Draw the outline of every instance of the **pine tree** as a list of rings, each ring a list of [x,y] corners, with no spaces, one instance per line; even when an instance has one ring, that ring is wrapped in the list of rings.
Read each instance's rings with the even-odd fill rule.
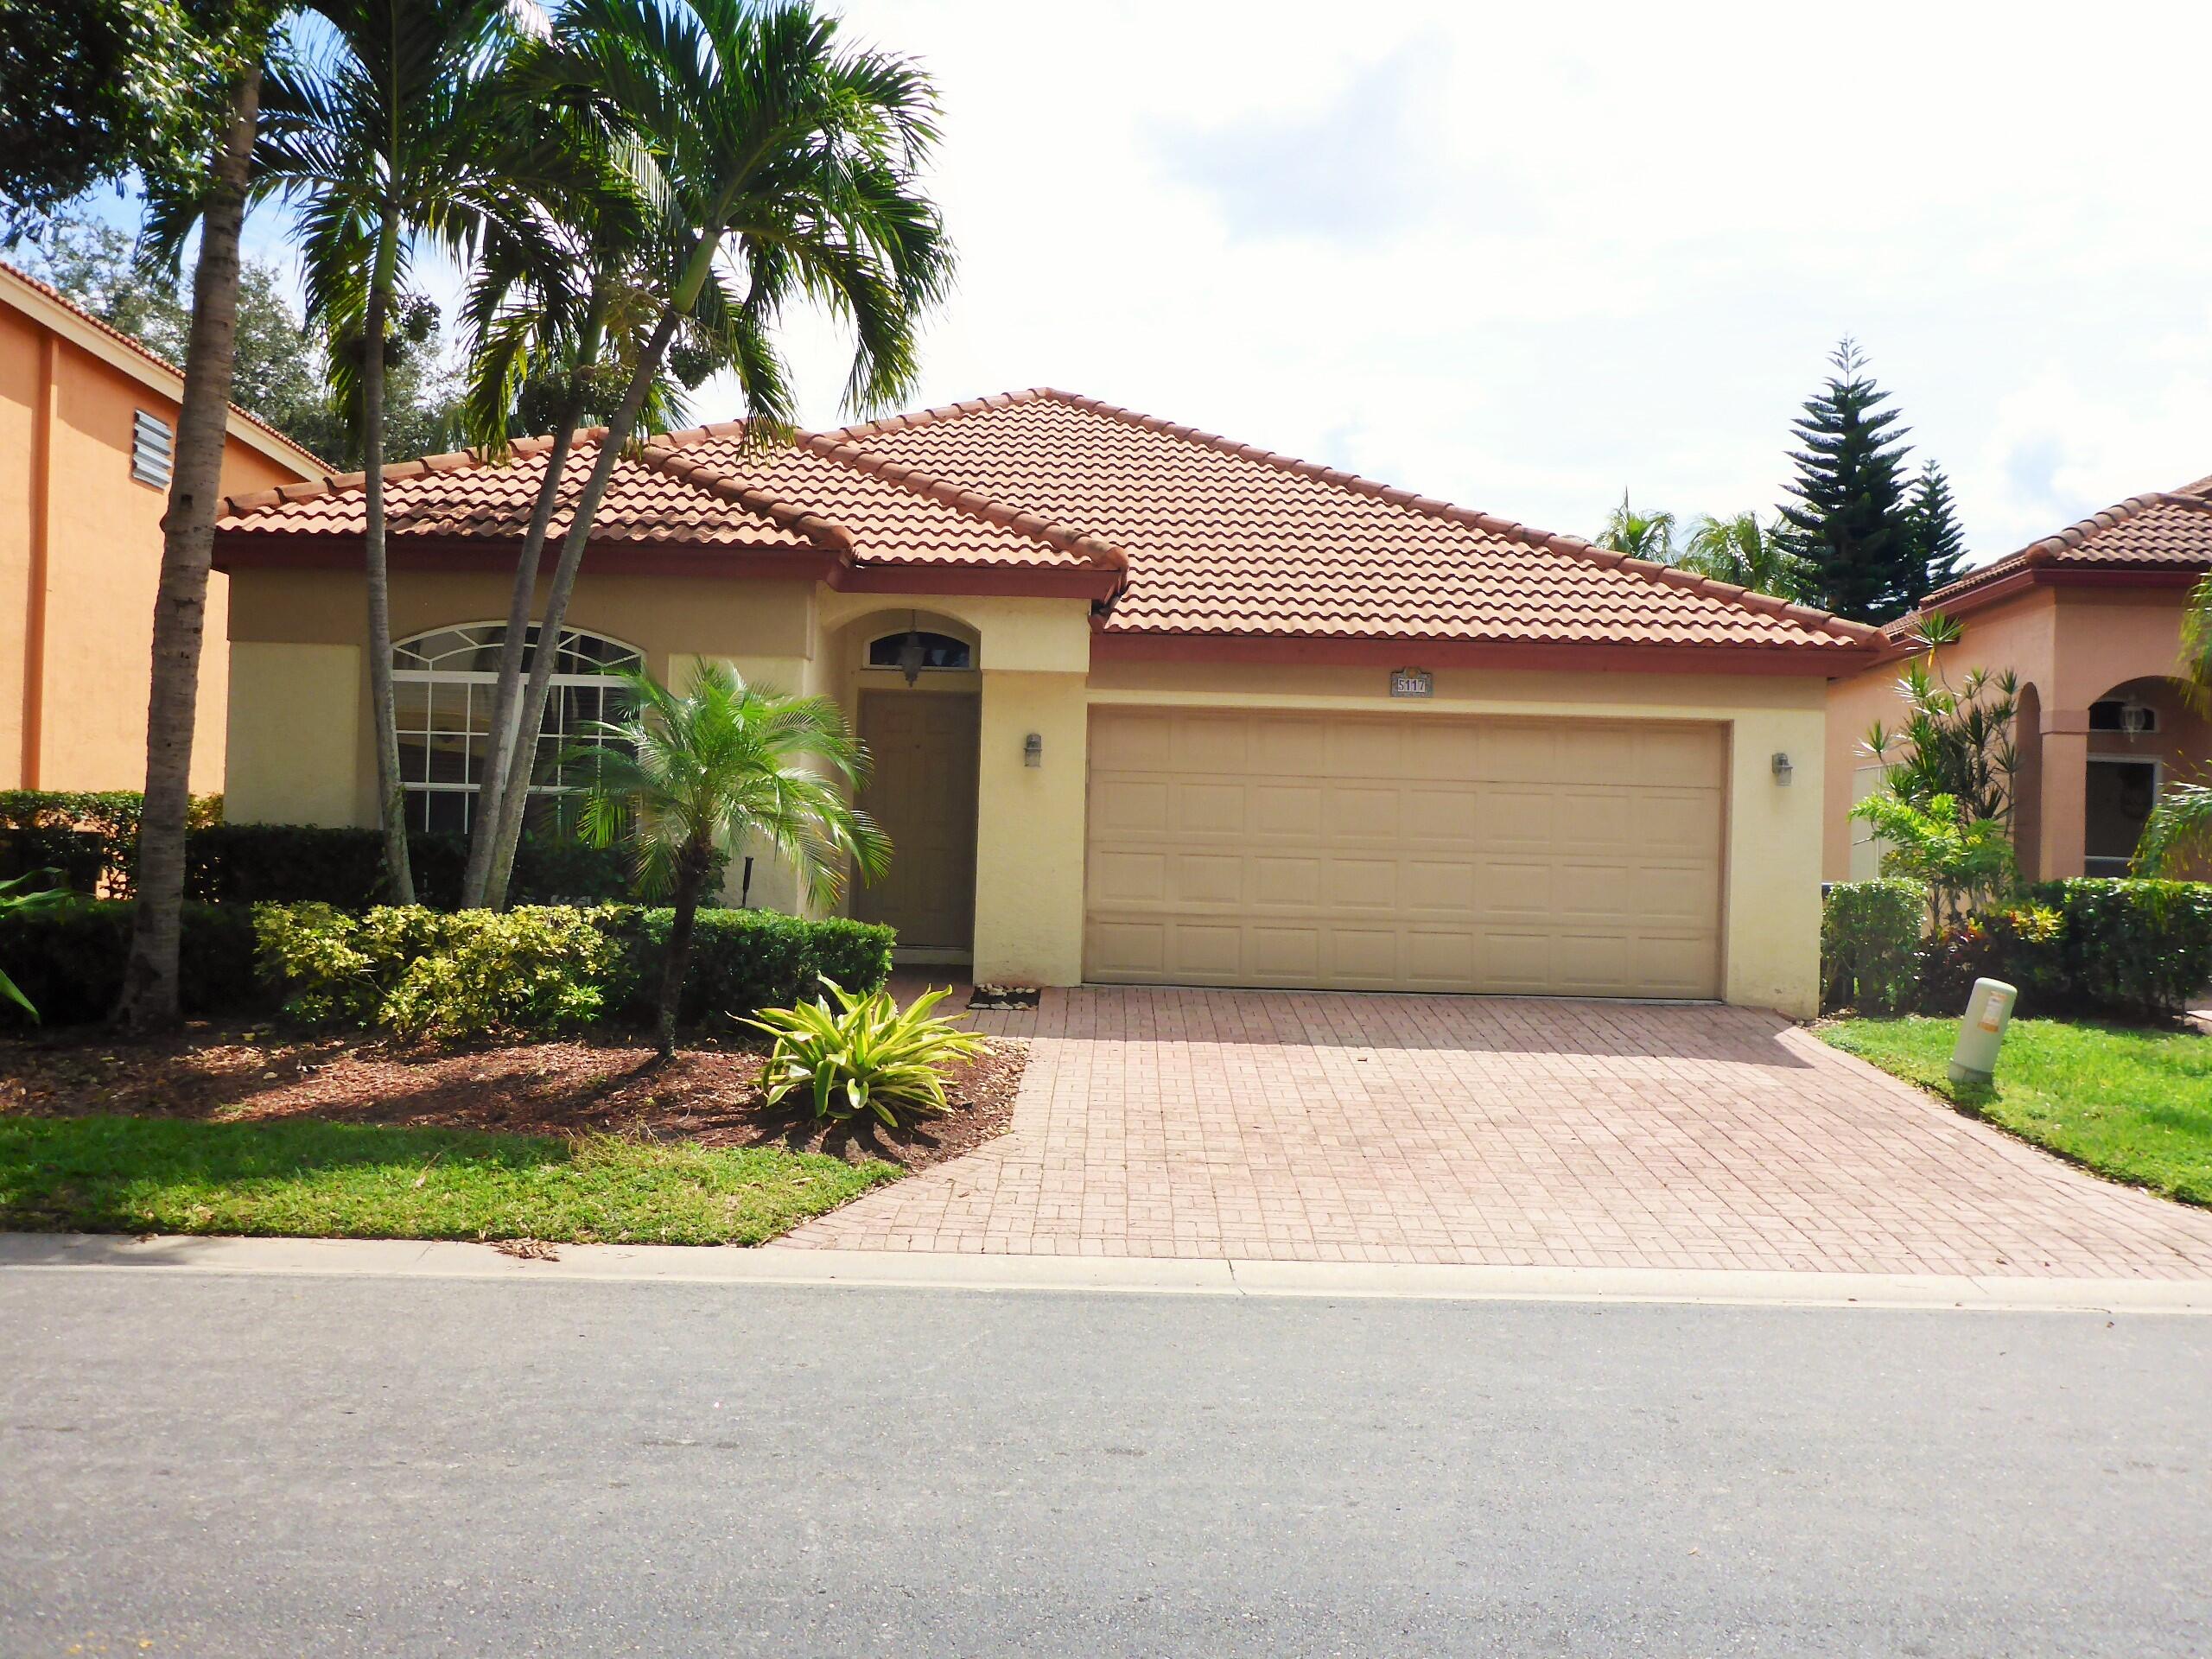
[[[1913,486],[1909,512],[1915,556],[1922,571],[1920,594],[1923,595],[1949,583],[1961,574],[1967,550],[1964,534],[1957,518],[1955,503],[1945,475],[1936,461],[1929,459]]]
[[[1919,594],[1923,573],[1914,543],[1900,469],[1905,451],[1896,411],[1879,409],[1890,395],[1877,388],[1855,344],[1847,337],[1831,358],[1835,369],[1822,392],[1807,403],[1794,429],[1803,448],[1791,454],[1798,475],[1788,488],[1797,501],[1781,505],[1785,542],[1808,567],[1809,602],[1842,616],[1878,623],[1904,613]]]

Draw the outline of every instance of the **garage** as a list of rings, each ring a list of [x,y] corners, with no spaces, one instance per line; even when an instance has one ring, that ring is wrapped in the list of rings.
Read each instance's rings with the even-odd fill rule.
[[[1093,982],[1704,999],[1719,995],[1726,734],[1718,724],[1142,707],[1093,707],[1090,736],[1084,973]]]

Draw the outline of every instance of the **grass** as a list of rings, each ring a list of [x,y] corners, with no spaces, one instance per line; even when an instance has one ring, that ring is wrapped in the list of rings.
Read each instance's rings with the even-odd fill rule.
[[[105,1116],[62,1119],[0,1117],[0,1229],[22,1230],[706,1244],[757,1244],[899,1173],[893,1166],[773,1148],[720,1149],[602,1137],[573,1140],[471,1131],[348,1125],[305,1120],[248,1124]]]
[[[1946,1018],[1847,1019],[1821,1030],[1827,1042],[1902,1078],[1920,1084],[1974,1114],[2097,1172],[2193,1203],[2212,1205],[2212,1037],[2045,1020],[2014,1020],[2005,1038],[1993,1086],[1952,1083],[1946,1073],[1959,1022]]]

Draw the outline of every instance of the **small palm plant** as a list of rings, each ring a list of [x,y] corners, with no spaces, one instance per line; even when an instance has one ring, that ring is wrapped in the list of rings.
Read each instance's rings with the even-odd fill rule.
[[[836,705],[826,698],[782,696],[748,685],[726,664],[702,663],[680,696],[644,672],[625,676],[636,704],[628,719],[591,723],[583,734],[592,741],[563,755],[563,770],[583,793],[581,835],[597,847],[629,840],[639,887],[648,897],[669,896],[673,912],[658,1002],[657,1043],[663,1058],[672,1055],[681,989],[686,975],[697,907],[715,868],[753,843],[766,845],[794,866],[810,902],[828,905],[842,894],[849,865],[871,880],[888,868],[890,844],[877,825],[847,798],[868,779],[868,758]]]
[[[1632,507],[1626,491],[1619,505],[1610,513],[1593,544],[1633,557],[1666,564],[1675,563],[1679,556],[1675,540],[1677,524],[1675,515],[1665,511],[1643,512]]]
[[[948,992],[930,990],[903,1011],[887,989],[855,995],[824,977],[825,995],[789,1009],[768,1009],[745,1022],[776,1039],[762,1077],[771,1105],[803,1089],[809,1093],[817,1118],[843,1120],[871,1112],[887,1126],[897,1127],[899,1111],[940,1116],[948,1111],[941,1070],[949,1062],[970,1057],[985,1048],[985,1039],[931,1013]]]

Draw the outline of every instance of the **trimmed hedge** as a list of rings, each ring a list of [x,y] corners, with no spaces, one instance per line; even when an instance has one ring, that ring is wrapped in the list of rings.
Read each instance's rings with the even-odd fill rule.
[[[888,927],[843,919],[809,920],[770,911],[714,909],[698,912],[678,1020],[687,1025],[745,1016],[762,1007],[787,1006],[814,995],[823,976],[856,993],[880,988],[890,976],[893,931]],[[651,1025],[659,984],[661,956],[672,921],[672,910],[620,907],[606,912],[607,931],[624,946],[619,988],[610,997],[610,1007],[625,1020]]]
[[[2124,878],[2081,878],[2033,885],[2015,903],[1996,907],[1923,941],[1916,912],[1907,931],[1904,910],[1921,902],[1917,884],[1890,881],[1838,884],[1829,891],[1822,931],[1823,1007],[1893,1012],[1910,1004],[1927,1014],[1954,1017],[1962,1012],[1976,977],[1994,977],[2016,985],[2025,1005],[2042,1012],[2077,1010],[2138,1016],[2172,1014],[2212,983],[2212,884]]]
[[[2176,1012],[2212,982],[2212,883],[2113,878],[2080,878],[2037,885],[2028,891],[2029,900],[2056,911],[2063,923],[2056,969],[2064,996],[2088,1006],[2139,1013]]]
[[[1854,1007],[1872,1012],[1898,1012],[1910,1001],[1920,975],[1919,951],[1927,899],[1920,884],[1902,880],[1885,879],[1833,884],[1824,904],[1821,940],[1821,1004],[1824,1008]]]
[[[93,1023],[107,1020],[119,1000],[129,952],[133,904],[128,900],[88,900],[46,911],[0,917],[0,966],[32,1001],[46,1026]],[[181,996],[185,1014],[201,1018],[256,1012],[268,1005],[257,980],[255,934],[251,913],[244,908],[189,904],[183,908],[181,952]],[[11,1007],[0,1022],[28,1022]]]

